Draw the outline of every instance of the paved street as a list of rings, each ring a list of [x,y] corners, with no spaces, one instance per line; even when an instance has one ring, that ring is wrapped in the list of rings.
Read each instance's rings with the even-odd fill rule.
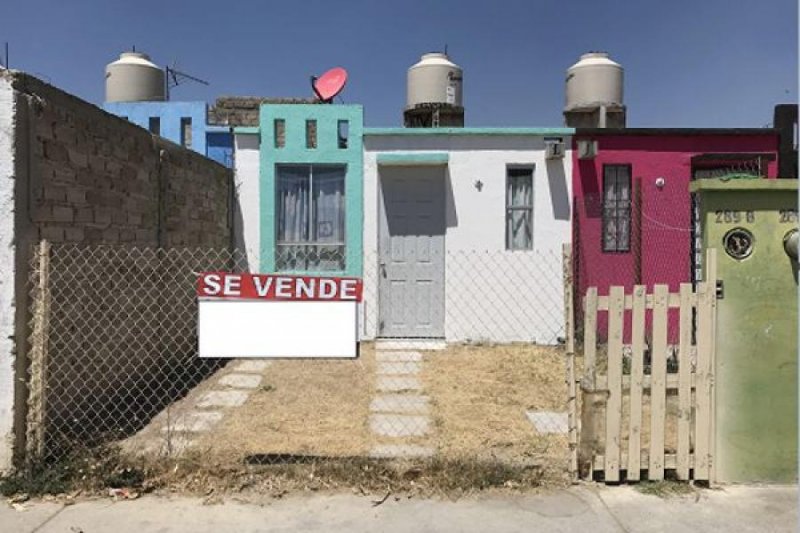
[[[286,532],[293,531],[316,532],[493,532],[654,532],[792,532],[797,530],[797,487],[730,487],[723,490],[706,490],[696,495],[662,498],[642,494],[631,487],[586,486],[565,490],[525,495],[497,495],[461,499],[457,501],[422,499],[390,496],[383,504],[375,506],[372,498],[341,494],[298,495],[281,499],[266,499],[260,504],[229,501],[223,504],[204,505],[201,499],[151,496],[131,501],[86,501],[67,506],[41,502],[27,502],[23,512],[4,504],[0,507],[2,531],[26,533],[67,532],[71,533],[212,532]]]

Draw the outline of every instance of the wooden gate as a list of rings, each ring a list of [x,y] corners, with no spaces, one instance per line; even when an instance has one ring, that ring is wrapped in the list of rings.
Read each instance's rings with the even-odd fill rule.
[[[667,285],[655,285],[651,294],[640,284],[627,294],[623,287],[611,287],[607,296],[598,296],[597,288],[589,288],[583,299],[583,368],[579,398],[580,419],[573,422],[580,431],[577,446],[577,468],[583,477],[601,477],[607,482],[650,480],[663,480],[667,470],[679,480],[713,480],[713,380],[716,314],[716,257],[711,250],[706,257],[706,279],[693,289],[691,284],[681,284],[678,293],[670,293]],[[607,332],[606,340],[598,343],[598,327]]]

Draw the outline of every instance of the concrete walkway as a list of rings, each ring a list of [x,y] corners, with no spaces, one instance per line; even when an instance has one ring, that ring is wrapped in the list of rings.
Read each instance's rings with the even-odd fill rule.
[[[26,503],[24,512],[0,503],[0,531],[25,533],[71,532],[76,533],[219,532],[223,531],[250,532],[409,532],[589,532],[593,533],[620,532],[791,532],[797,530],[797,489],[739,487],[702,491],[696,495],[666,499],[641,494],[631,487],[612,487],[589,486],[529,495],[496,495],[450,501],[390,496],[382,505],[374,506],[372,498],[341,494],[320,494],[293,496],[278,500],[265,499],[259,504],[230,502],[205,506],[200,499],[147,497],[131,501],[85,501],[66,507],[51,503]]]
[[[422,353],[418,351],[380,349],[376,351],[376,395],[371,403],[369,424],[376,442],[370,454],[373,457],[419,457],[434,455],[434,449],[426,444],[420,445],[420,439],[424,441],[431,433],[432,425],[429,415],[429,398],[422,393],[422,384],[419,376],[423,359]]]

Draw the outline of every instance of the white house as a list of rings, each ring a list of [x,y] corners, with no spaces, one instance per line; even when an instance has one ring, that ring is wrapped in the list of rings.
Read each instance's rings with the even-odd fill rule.
[[[401,128],[393,129],[364,129],[364,272],[365,288],[364,337],[428,337],[456,341],[529,342],[554,343],[563,327],[561,268],[561,245],[570,240],[571,170],[570,129],[494,128]]]
[[[561,245],[570,240],[571,171],[571,129],[491,128],[362,128],[356,113],[350,113],[348,151],[360,146],[360,153],[344,155],[335,146],[326,148],[326,120],[343,122],[332,106],[283,107],[263,104],[259,128],[236,128],[234,161],[239,202],[238,247],[247,250],[250,270],[283,269],[278,261],[283,212],[281,170],[285,165],[297,170],[294,162],[311,167],[310,198],[309,236],[315,232],[314,201],[315,164],[329,169],[327,158],[346,169],[338,220],[346,221],[343,260],[300,270],[316,274],[364,276],[364,291],[359,332],[362,338],[420,338],[469,341],[556,343],[563,331]],[[320,137],[310,148],[303,128],[309,120],[304,113],[314,113]],[[330,242],[308,238],[304,250],[318,245],[330,248]],[[278,124],[285,129],[285,138],[277,138]],[[319,115],[322,108],[331,109],[330,118]]]

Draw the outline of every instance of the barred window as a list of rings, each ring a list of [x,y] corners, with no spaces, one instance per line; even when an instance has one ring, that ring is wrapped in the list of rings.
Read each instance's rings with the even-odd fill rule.
[[[631,167],[627,165],[603,165],[603,215],[602,219],[603,235],[603,252],[628,252],[630,248],[631,210]]]
[[[277,165],[276,170],[277,179],[276,198],[277,228],[276,267],[282,271],[318,271],[345,270],[345,181],[346,167],[342,165]]]
[[[506,217],[506,250],[531,250],[533,246],[533,168],[509,168],[507,172]]]

